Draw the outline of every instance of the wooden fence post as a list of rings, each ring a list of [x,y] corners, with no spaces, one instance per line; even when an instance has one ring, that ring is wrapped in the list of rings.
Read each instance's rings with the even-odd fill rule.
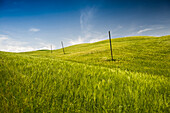
[[[109,37],[110,45],[111,57],[112,62],[113,61],[113,57],[112,50],[111,38],[110,31],[109,32]]]

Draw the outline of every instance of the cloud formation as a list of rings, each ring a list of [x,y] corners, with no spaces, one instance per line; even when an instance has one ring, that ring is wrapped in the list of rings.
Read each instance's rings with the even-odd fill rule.
[[[34,50],[34,48],[30,46],[24,46],[28,43],[27,42],[23,42],[14,40],[8,37],[10,36],[6,35],[0,35],[0,51],[13,52],[17,52],[30,51]]]
[[[4,35],[0,34],[0,51],[13,52],[21,52],[32,51],[46,49],[50,49],[50,45],[53,45],[53,48],[55,48],[54,44],[49,43],[41,40],[37,41],[35,41],[35,44],[31,46],[31,43],[27,42],[26,42],[15,40],[11,38],[7,35]],[[36,38],[35,40],[37,40]]]
[[[40,31],[40,29],[34,28],[30,28],[29,31],[32,32],[36,32]]]

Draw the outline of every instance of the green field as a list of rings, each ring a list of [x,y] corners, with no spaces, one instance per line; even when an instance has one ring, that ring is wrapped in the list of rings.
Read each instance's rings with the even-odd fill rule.
[[[169,106],[170,104],[170,48],[170,36],[155,37],[147,36],[136,36],[130,37],[112,39],[114,61],[111,61],[109,42],[110,41],[106,40],[94,43],[81,44],[67,47],[65,49],[66,54],[63,54],[62,49],[52,51],[52,53],[48,50],[35,51],[31,52],[17,53],[0,52],[0,113],[9,112],[55,112],[53,113],[62,112],[83,112],[81,113],[90,112],[112,112],[116,113],[121,112],[131,113],[138,112],[142,113],[146,112],[150,113],[155,112],[159,113],[163,112],[166,113],[170,112]]]

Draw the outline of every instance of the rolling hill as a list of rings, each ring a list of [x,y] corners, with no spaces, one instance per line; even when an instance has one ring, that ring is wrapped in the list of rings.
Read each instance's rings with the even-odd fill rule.
[[[111,56],[110,57],[110,52],[109,41],[107,40],[102,41],[94,43],[81,44],[68,47],[65,48],[65,50],[66,54],[63,54],[63,50],[61,49],[53,51],[51,55],[50,51],[37,51],[22,53],[20,54],[26,54],[34,56],[47,57],[61,59],[68,61],[70,61],[87,64],[91,65],[95,65],[112,68],[119,68],[123,70],[126,70],[136,72],[140,72],[149,74],[158,75],[169,76],[170,74],[170,68],[169,70],[170,64],[170,36],[155,37],[149,36],[136,36],[132,37],[129,37],[112,39],[113,52],[114,62],[110,62]]]
[[[0,52],[0,107],[1,105],[0,112],[116,112],[165,112],[165,113],[169,112],[169,105],[170,101],[169,94],[170,56],[170,36],[155,37],[147,36],[137,36],[133,37],[129,37],[112,39],[113,49],[114,61],[110,61],[110,50],[108,40],[88,44],[81,44],[68,47],[65,48],[66,54],[62,54],[62,49],[52,51],[52,53],[48,50],[18,53]]]

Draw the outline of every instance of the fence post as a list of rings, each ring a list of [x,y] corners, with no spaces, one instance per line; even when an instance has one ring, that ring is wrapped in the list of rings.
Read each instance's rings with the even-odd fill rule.
[[[111,57],[112,62],[113,61],[113,57],[112,50],[111,38],[110,31],[109,32],[109,37],[110,45]]]
[[[65,54],[63,43],[61,40],[61,44],[63,49],[63,54]]]

